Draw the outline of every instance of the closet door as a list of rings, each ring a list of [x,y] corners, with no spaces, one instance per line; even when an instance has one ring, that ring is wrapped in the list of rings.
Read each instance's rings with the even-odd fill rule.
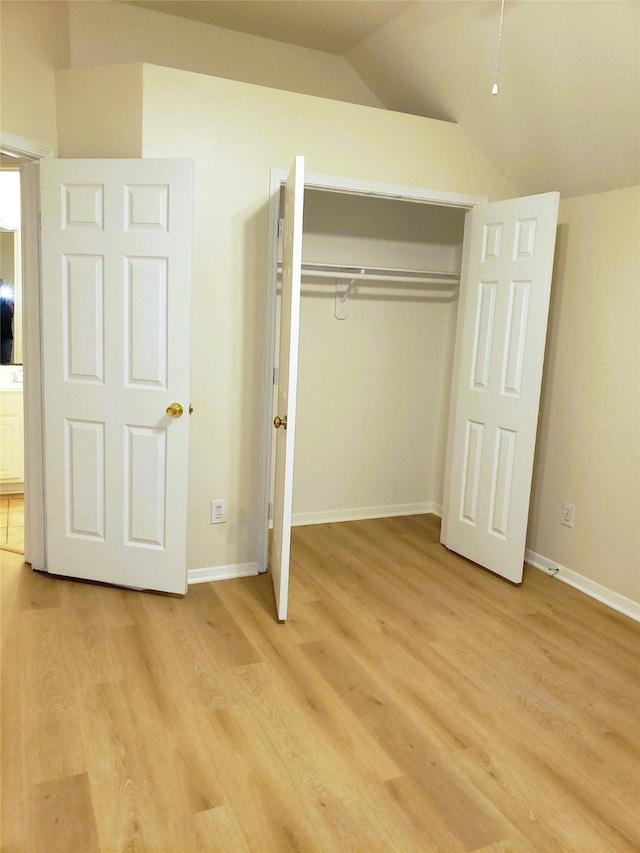
[[[467,216],[450,418],[441,542],[448,548],[516,583],[522,580],[527,526],[559,197],[557,192],[476,206]]]
[[[304,178],[304,157],[297,156],[285,185],[281,303],[280,316],[280,341],[278,369],[277,413],[273,423],[277,431],[273,520],[273,536],[270,566],[279,620],[284,621],[287,616],[292,508],[298,359],[303,222]]]

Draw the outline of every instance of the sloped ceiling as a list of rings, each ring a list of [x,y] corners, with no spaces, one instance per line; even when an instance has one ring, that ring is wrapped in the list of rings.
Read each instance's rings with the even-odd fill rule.
[[[344,56],[386,108],[461,123],[520,194],[558,190],[565,196],[585,195],[640,183],[640,3],[635,0],[506,0],[498,96],[490,95],[495,70],[500,0],[264,0],[197,0],[162,0],[132,4]]]
[[[521,194],[558,189],[566,196],[598,192],[639,183],[640,124],[639,3],[610,1],[574,2],[535,0],[506,0],[498,97],[491,96],[496,54],[499,2],[419,2],[352,50],[347,58],[385,106],[416,114],[452,120],[462,124],[502,173]]]
[[[335,54],[344,54],[411,5],[412,0],[131,0],[131,5],[172,14],[229,29]]]

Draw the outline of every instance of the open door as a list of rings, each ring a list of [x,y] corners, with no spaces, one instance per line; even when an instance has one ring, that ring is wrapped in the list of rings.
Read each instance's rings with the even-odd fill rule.
[[[278,617],[283,622],[287,617],[291,528],[298,359],[303,222],[304,184],[304,157],[297,156],[284,188],[284,211],[282,277],[280,316],[280,341],[278,367],[277,413],[273,426],[277,429],[276,445],[275,484],[273,512],[273,533],[270,564]]]
[[[528,517],[559,198],[558,192],[475,206],[467,215],[451,406],[441,542],[448,548],[518,584],[522,579]]]
[[[44,386],[46,569],[52,573],[138,588],[184,594],[186,590],[186,531],[189,380],[191,165],[190,161],[145,160],[54,160],[41,163],[42,303]]]

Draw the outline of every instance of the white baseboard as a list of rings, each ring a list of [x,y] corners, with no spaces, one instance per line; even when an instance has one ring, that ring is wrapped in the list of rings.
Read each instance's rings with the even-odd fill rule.
[[[24,482],[14,482],[12,483],[0,483],[0,494],[15,495],[24,494]]]
[[[415,503],[398,505],[352,508],[341,510],[332,510],[304,513],[295,513],[292,517],[292,526],[300,526],[362,520],[423,514],[432,514],[441,515],[442,509],[437,503]]]
[[[192,569],[188,570],[187,575],[187,581],[188,585],[229,579],[246,577],[259,574],[259,566],[257,562],[239,564],[206,568]]]
[[[636,621],[640,622],[640,603],[621,595],[562,565],[527,549],[525,553],[525,560],[531,566],[544,572],[573,587]]]

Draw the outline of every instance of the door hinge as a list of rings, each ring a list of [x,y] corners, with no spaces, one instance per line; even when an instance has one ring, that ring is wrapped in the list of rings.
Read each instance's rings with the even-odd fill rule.
[[[273,503],[269,501],[268,510],[268,520],[272,520],[273,518]]]
[[[277,386],[279,378],[279,372],[278,367],[274,367],[273,370],[273,386]]]
[[[284,220],[285,219],[281,218],[278,220],[277,235],[279,238],[282,236],[284,228]]]

